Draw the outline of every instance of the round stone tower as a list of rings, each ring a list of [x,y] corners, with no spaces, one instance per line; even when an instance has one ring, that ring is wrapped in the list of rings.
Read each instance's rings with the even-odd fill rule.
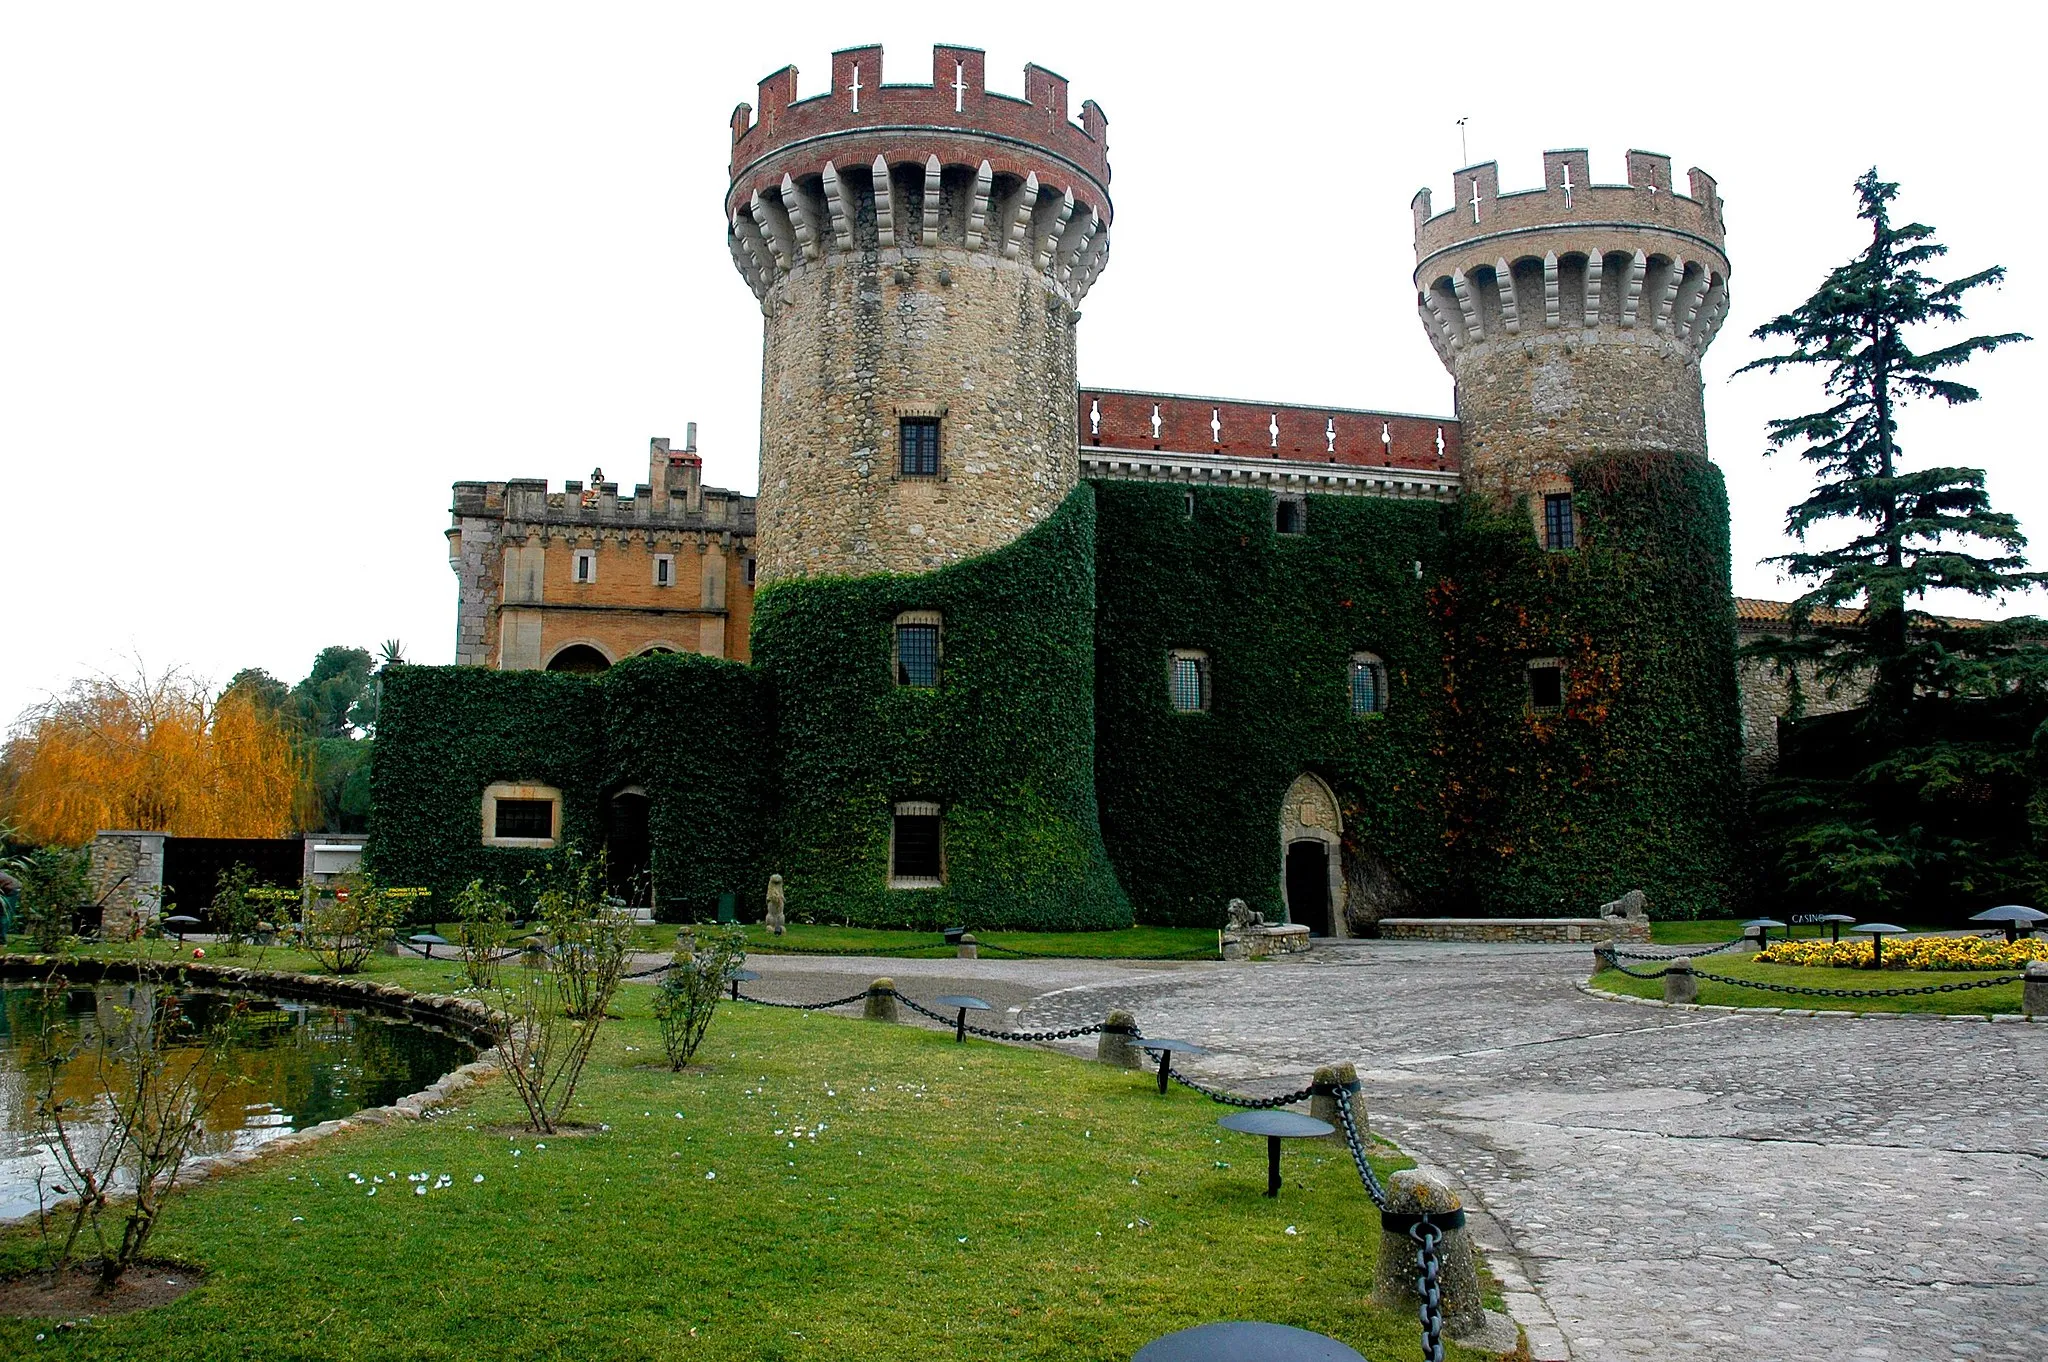
[[[1080,303],[1106,263],[1110,214],[1105,116],[1091,101],[1069,122],[1065,79],[1029,65],[1022,99],[987,92],[982,51],[938,46],[930,84],[885,85],[879,46],[834,53],[830,92],[798,101],[796,69],[784,68],[759,83],[759,108],[736,108],[727,213],[731,254],[765,312],[757,555],[759,580],[924,571],[1008,544],[1055,509],[1077,484],[1075,327]]]
[[[1428,335],[1455,381],[1467,489],[1501,500],[1569,491],[1569,467],[1586,456],[1707,452],[1699,361],[1726,316],[1729,302],[1722,207],[1713,178],[1696,168],[1689,172],[1689,197],[1674,193],[1669,157],[1631,150],[1626,187],[1592,184],[1585,150],[1546,152],[1543,188],[1501,194],[1495,162],[1457,172],[1453,207],[1433,216],[1431,192],[1425,188],[1413,198],[1419,310]]]

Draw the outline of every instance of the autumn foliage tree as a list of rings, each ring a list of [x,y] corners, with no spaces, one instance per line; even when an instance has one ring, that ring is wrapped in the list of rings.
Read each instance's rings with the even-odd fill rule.
[[[271,837],[287,835],[300,820],[307,796],[305,760],[290,720],[242,688],[231,688],[216,699],[196,680],[175,668],[153,676],[139,666],[132,677],[97,676],[76,682],[69,690],[28,711],[17,724],[6,747],[0,813],[31,843],[79,845],[103,828],[131,828],[198,837]]]

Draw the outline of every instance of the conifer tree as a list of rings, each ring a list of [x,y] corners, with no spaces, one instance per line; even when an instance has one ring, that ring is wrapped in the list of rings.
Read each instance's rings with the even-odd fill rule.
[[[2001,265],[1941,283],[1922,268],[1947,253],[1929,225],[1891,221],[1898,185],[1881,180],[1874,168],[1857,179],[1858,216],[1871,224],[1870,245],[1833,272],[1803,305],[1755,329],[1757,339],[1789,342],[1785,351],[1753,362],[1737,372],[1807,366],[1821,369],[1829,404],[1817,411],[1769,422],[1771,449],[1793,448],[1819,471],[1812,494],[1788,511],[1786,526],[1803,547],[1772,559],[1812,585],[1792,605],[1793,638],[1766,640],[1757,650],[1782,664],[1809,661],[1824,680],[1867,674],[1871,684],[1865,713],[1880,728],[1902,721],[1917,695],[2009,674],[2021,641],[2014,627],[1956,630],[1917,606],[1929,590],[1951,589],[1993,599],[2048,578],[2026,569],[2024,536],[2014,516],[1992,509],[1982,469],[1948,465],[1905,470],[1898,436],[1899,412],[1908,403],[1931,398],[1952,406],[1977,401],[1979,391],[1947,375],[1977,356],[2029,337],[2017,332],[1971,336],[1924,352],[1914,349],[1914,335],[1926,326],[1961,323],[1965,295],[2003,280]],[[1809,533],[1846,521],[1854,533],[1839,547],[1807,547]],[[1862,610],[1842,620],[1817,607],[1857,607]]]

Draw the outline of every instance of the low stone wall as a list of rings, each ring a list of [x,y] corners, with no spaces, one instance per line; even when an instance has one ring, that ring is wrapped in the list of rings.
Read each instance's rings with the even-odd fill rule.
[[[1595,918],[1382,918],[1377,924],[1380,938],[1392,940],[1559,943],[1602,942],[1650,942],[1649,922],[1635,919]]]

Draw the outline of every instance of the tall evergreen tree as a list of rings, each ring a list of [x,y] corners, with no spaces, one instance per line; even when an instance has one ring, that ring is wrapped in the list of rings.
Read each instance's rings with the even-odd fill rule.
[[[2003,279],[1998,265],[1943,283],[1922,268],[1947,253],[1929,225],[1893,223],[1890,210],[1899,188],[1872,169],[1857,180],[1858,215],[1871,225],[1870,245],[1833,272],[1806,302],[1755,330],[1758,339],[1790,342],[1788,348],[1737,371],[1820,368],[1830,403],[1820,410],[1769,422],[1772,449],[1793,448],[1820,471],[1813,492],[1788,512],[1786,525],[1802,548],[1772,559],[1812,585],[1792,606],[1793,638],[1768,640],[1757,650],[1782,663],[1811,662],[1825,679],[1867,675],[1871,682],[1866,714],[1881,728],[1903,720],[1917,695],[2008,670],[2015,657],[2015,629],[1954,629],[1916,606],[1930,590],[1951,589],[1994,598],[2048,578],[2026,569],[2023,534],[2014,516],[1992,509],[1982,469],[1945,466],[1902,469],[1898,411],[1909,402],[1931,398],[1953,406],[1978,400],[1979,391],[1946,375],[1981,354],[2029,337],[2017,332],[1974,336],[1920,352],[1911,335],[1927,325],[1961,323],[1965,295]],[[1806,547],[1809,532],[1848,521],[1855,533],[1839,547]],[[1844,622],[1815,613],[1817,607],[1855,607],[1863,608]]]

